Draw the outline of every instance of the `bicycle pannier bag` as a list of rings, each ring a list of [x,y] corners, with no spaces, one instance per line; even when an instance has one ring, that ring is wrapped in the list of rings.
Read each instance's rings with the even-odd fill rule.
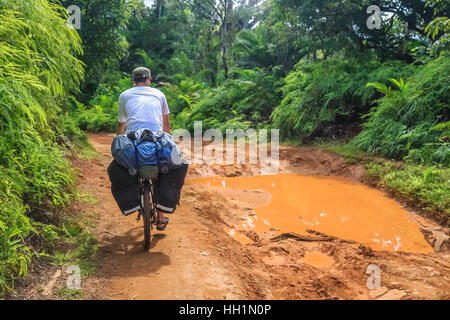
[[[117,163],[114,159],[107,169],[110,181],[111,181],[111,190],[114,198],[120,209],[124,215],[129,215],[137,211],[141,206],[139,196],[139,187],[138,180],[137,176],[130,175],[127,169]]]
[[[166,173],[160,173],[158,178],[156,190],[156,195],[157,209],[165,213],[173,213],[179,203],[182,186],[184,185],[185,177],[187,173],[188,168],[188,164],[184,162],[180,167],[171,169]]]

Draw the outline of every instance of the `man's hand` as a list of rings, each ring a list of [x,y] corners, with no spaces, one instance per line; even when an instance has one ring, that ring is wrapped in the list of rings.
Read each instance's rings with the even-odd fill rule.
[[[126,123],[124,122],[118,122],[117,124],[116,131],[116,135],[120,135],[125,133],[126,125]]]
[[[167,115],[163,115],[163,131],[169,134],[171,133],[170,123],[170,119],[168,113]]]

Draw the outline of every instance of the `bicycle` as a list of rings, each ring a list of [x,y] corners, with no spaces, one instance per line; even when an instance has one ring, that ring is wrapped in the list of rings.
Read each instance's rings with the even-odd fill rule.
[[[141,216],[143,217],[144,229],[144,246],[145,250],[150,250],[151,234],[151,230],[153,229],[153,225],[156,225],[157,221],[157,213],[155,200],[155,187],[159,172],[159,168],[155,166],[142,166],[139,170],[139,194],[141,201],[141,205],[142,209],[139,210],[137,221],[139,222]]]

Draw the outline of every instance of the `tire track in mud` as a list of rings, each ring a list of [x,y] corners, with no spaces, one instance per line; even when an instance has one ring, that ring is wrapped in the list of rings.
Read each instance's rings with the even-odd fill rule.
[[[273,233],[262,234],[248,231],[245,235],[253,241],[244,245],[227,235],[226,230],[242,217],[242,213],[253,208],[261,200],[259,195],[246,194],[240,191],[229,191],[188,183],[184,187],[180,206],[174,215],[169,216],[170,222],[165,232],[154,231],[151,252],[144,252],[142,247],[143,235],[142,222],[137,223],[135,215],[126,217],[121,214],[111,194],[106,168],[111,161],[110,146],[114,135],[101,134],[89,134],[89,139],[100,155],[96,159],[89,161],[76,160],[74,164],[80,168],[82,175],[79,180],[82,191],[91,193],[99,202],[95,205],[84,205],[84,210],[97,216],[97,224],[93,231],[100,244],[95,260],[97,267],[94,275],[84,280],[83,285],[87,298],[108,299],[365,299],[382,298],[405,299],[450,299],[450,267],[448,250],[433,254],[420,254],[380,251],[374,251],[367,247],[333,238],[328,241],[298,241],[290,237],[274,240]],[[338,175],[361,182],[364,170],[361,166],[350,166],[341,158],[324,151],[308,148],[280,147],[281,168],[288,172],[305,174]],[[259,170],[247,165],[210,166],[199,165],[190,167],[188,179],[210,175],[230,176],[251,175],[257,174]],[[369,290],[365,284],[369,275],[365,272],[371,263],[380,267],[382,274],[382,287],[379,291]],[[318,252],[329,257],[332,265],[319,267],[302,262],[306,254]],[[443,229],[431,223],[421,219],[432,230]]]

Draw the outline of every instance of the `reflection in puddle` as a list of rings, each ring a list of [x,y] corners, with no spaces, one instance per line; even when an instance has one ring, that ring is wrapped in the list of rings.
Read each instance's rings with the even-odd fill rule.
[[[308,176],[292,174],[279,174],[262,176],[226,178],[222,177],[202,178],[191,180],[190,183],[204,184],[216,187],[253,190],[257,192],[264,191],[272,195],[270,202],[255,208],[256,215],[245,217],[238,229],[266,232],[273,228],[281,233],[286,232],[294,232],[305,235],[307,228],[344,239],[357,241],[378,250],[383,250],[425,253],[430,253],[434,251],[424,238],[417,223],[408,219],[409,215],[397,202],[385,196],[378,190],[338,177],[330,177]]]

